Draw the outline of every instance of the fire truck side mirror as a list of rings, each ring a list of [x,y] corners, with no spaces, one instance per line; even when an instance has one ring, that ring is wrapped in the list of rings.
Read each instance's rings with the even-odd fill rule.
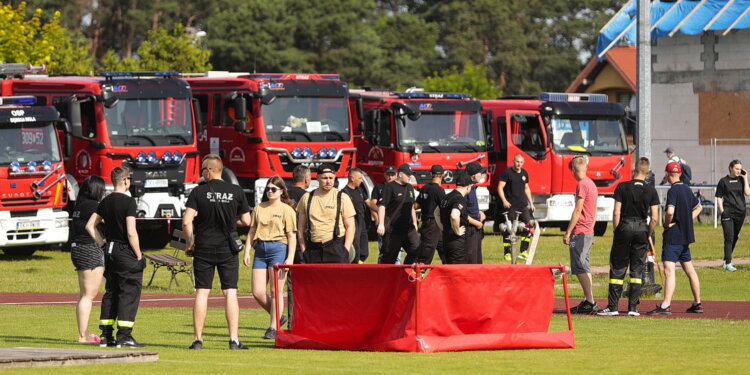
[[[82,136],[82,127],[81,112],[80,103],[78,99],[75,95],[71,95],[65,99],[65,103],[67,108],[67,113],[69,125],[66,128],[66,132],[73,135],[73,136],[80,137]]]
[[[243,121],[247,115],[246,110],[246,100],[244,96],[240,95],[234,98],[233,103],[234,110],[235,116],[234,116],[237,121]],[[236,122],[235,125],[236,128]]]

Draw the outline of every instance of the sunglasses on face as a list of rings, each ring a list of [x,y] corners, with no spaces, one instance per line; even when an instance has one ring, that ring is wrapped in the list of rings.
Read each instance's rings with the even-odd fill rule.
[[[270,187],[266,187],[265,190],[266,194],[268,192],[275,193],[280,190],[278,187],[272,186],[268,186]]]

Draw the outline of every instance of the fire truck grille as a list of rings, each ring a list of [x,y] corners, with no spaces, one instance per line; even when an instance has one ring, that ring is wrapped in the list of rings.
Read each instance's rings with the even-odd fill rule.
[[[45,229],[34,229],[32,230],[10,230],[6,232],[7,239],[8,241],[27,240],[31,240],[36,239],[40,237],[44,234]]]
[[[50,197],[43,197],[37,200],[36,200],[31,197],[24,197],[22,198],[8,198],[0,199],[0,208],[11,208],[25,206],[47,206],[50,202]]]
[[[279,154],[280,161],[283,168],[284,172],[292,173],[295,167],[299,165],[305,165],[309,167],[314,170],[322,163],[315,162],[307,163],[298,163],[291,161],[287,155],[283,154]],[[335,162],[331,163],[326,163],[331,165],[337,169],[335,170],[340,170],[341,162],[343,158],[339,158],[339,160]]]
[[[605,180],[593,180],[596,186],[599,187],[608,187],[612,185],[612,184],[616,182],[616,180],[612,179],[609,179]]]
[[[431,176],[429,170],[414,170],[414,177],[416,178],[417,184],[421,185],[429,183],[431,180]],[[460,170],[456,169],[457,170],[445,170],[444,175],[443,183],[448,184],[454,184],[457,176]]]

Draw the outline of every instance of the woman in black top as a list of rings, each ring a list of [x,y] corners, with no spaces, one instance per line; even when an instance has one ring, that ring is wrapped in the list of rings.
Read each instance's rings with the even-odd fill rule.
[[[745,196],[750,194],[746,173],[739,160],[732,160],[729,165],[729,174],[719,181],[715,195],[716,199],[716,205],[719,210],[724,236],[724,257],[723,268],[725,271],[732,272],[736,271],[736,267],[732,263],[732,254],[738,239],[739,234],[745,219],[746,203]]]
[[[99,335],[88,334],[88,323],[94,297],[98,293],[103,276],[104,266],[104,253],[87,232],[85,227],[90,217],[96,210],[100,200],[104,197],[105,187],[105,181],[100,176],[90,176],[84,180],[81,186],[72,215],[72,220],[70,229],[71,249],[71,259],[77,271],[80,290],[79,300],[76,309],[79,335],[78,342],[83,343],[99,344]]]

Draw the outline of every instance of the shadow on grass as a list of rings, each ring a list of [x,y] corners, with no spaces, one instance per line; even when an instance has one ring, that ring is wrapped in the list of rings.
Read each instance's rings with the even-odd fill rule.
[[[29,260],[47,260],[52,259],[52,257],[41,255],[36,255],[36,254],[29,257],[30,256],[9,255],[4,253],[0,253],[0,261],[19,261],[24,260],[22,261]]]
[[[69,340],[65,340],[57,338],[42,337],[26,336],[4,336],[2,337],[5,342],[10,344],[15,343],[24,345],[33,344],[79,344],[75,338]],[[91,345],[89,344],[80,344],[83,345]]]

